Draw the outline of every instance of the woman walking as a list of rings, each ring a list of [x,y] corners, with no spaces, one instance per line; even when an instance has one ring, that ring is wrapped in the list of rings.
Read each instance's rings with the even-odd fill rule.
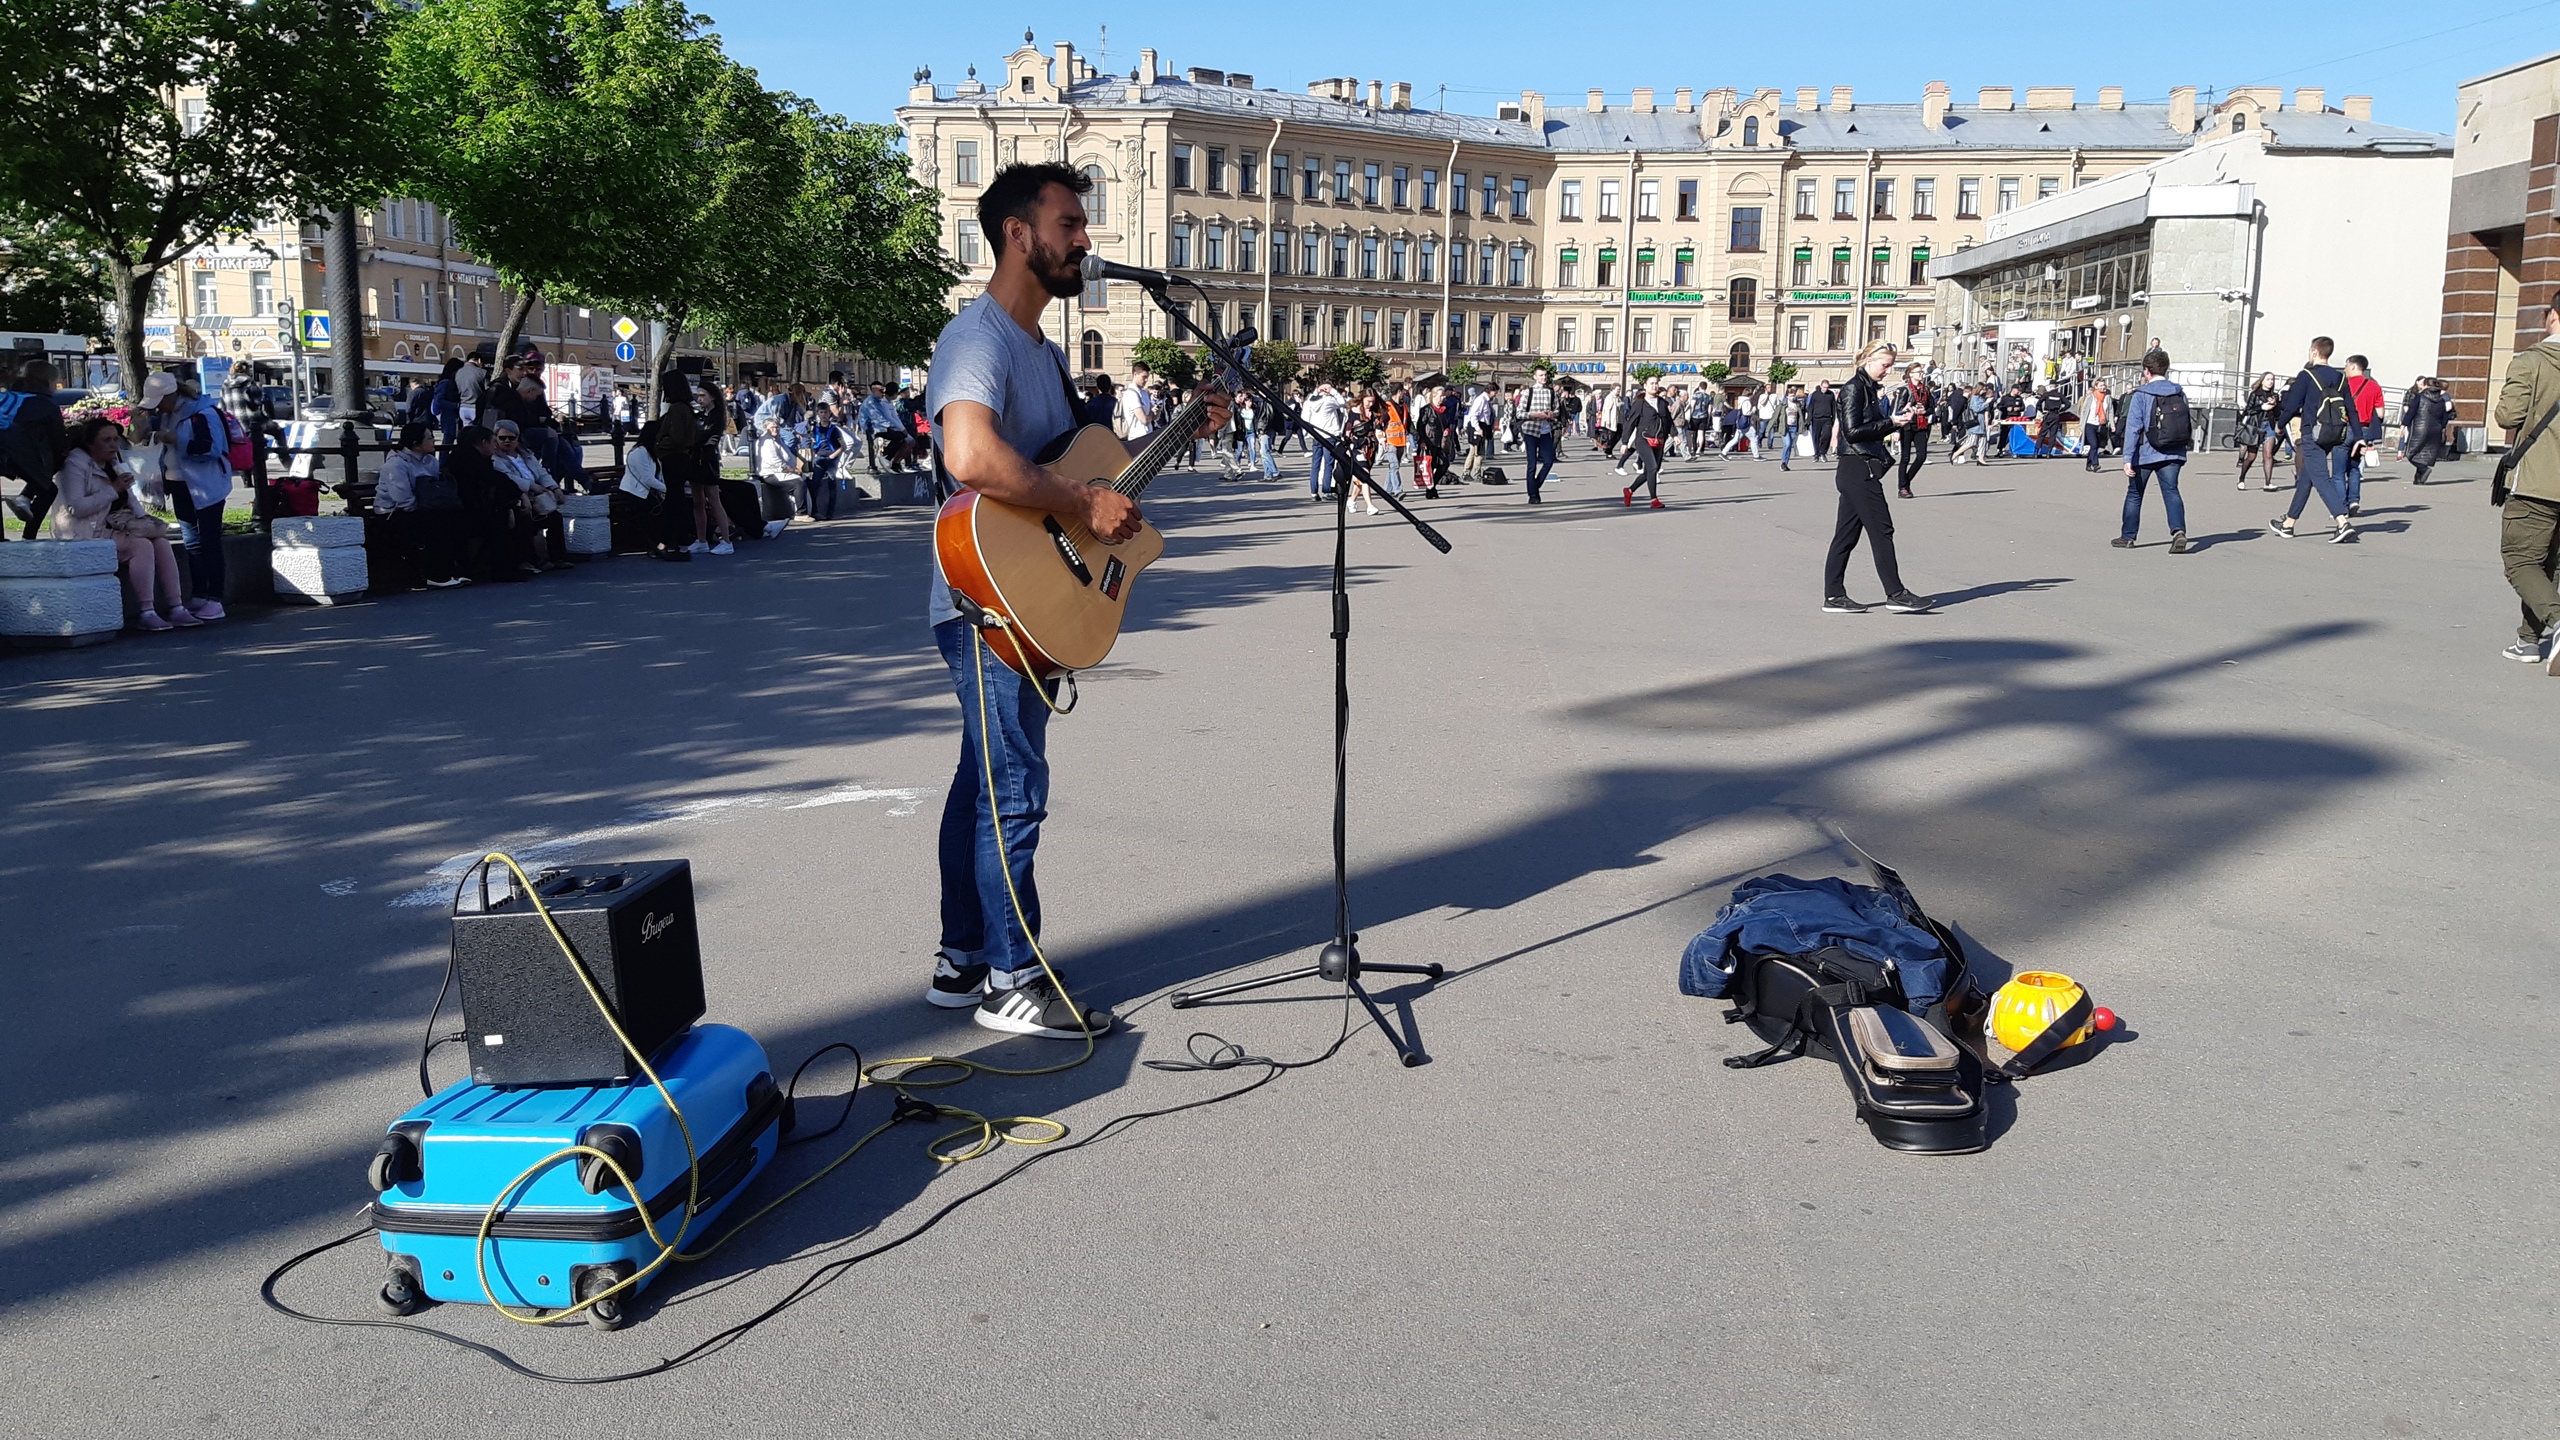
[[[1905,385],[1897,398],[1900,408],[1909,412],[1912,418],[1899,434],[1900,456],[1897,469],[1899,498],[1912,498],[1911,482],[1927,460],[1933,399],[1924,364],[1914,361],[1904,368]]]
[[[1890,342],[1878,342],[1863,351],[1840,401],[1840,450],[1835,482],[1839,495],[1835,533],[1826,558],[1823,609],[1831,613],[1861,613],[1869,608],[1846,595],[1846,565],[1862,534],[1866,537],[1886,598],[1885,607],[1896,613],[1921,613],[1934,603],[1907,590],[1899,573],[1889,508],[1881,482],[1896,466],[1884,440],[1911,422],[1909,410],[1887,410],[1881,384],[1898,355]]]
[[[2412,484],[2426,484],[2432,468],[2441,461],[2452,418],[2451,403],[2435,377],[2423,377],[2408,391],[2402,417],[2402,455],[2413,467]]]
[[[2275,453],[2281,427],[2277,421],[2282,396],[2273,373],[2263,373],[2245,397],[2235,433],[2241,447],[2237,489],[2247,490],[2247,479],[2253,460],[2260,466],[2263,490],[2272,491],[2278,488],[2273,479]]]

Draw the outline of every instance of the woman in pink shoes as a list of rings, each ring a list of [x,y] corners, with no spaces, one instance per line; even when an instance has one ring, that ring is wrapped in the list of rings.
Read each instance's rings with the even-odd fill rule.
[[[168,526],[134,502],[135,475],[120,457],[124,426],[100,415],[76,428],[58,480],[66,538],[112,540],[139,612],[137,625],[148,632],[193,627],[203,624],[185,605]]]

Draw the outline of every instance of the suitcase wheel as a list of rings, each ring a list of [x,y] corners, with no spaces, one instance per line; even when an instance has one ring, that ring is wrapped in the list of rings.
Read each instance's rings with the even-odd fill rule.
[[[633,1291],[625,1290],[608,1298],[598,1301],[585,1312],[598,1328],[609,1331],[627,1328],[635,1317],[632,1310]],[[614,1264],[582,1268],[574,1279],[575,1299],[581,1302],[616,1285],[631,1273],[629,1265]]]
[[[392,1317],[405,1317],[417,1313],[430,1303],[407,1275],[395,1273],[379,1290],[376,1298],[381,1309]]]

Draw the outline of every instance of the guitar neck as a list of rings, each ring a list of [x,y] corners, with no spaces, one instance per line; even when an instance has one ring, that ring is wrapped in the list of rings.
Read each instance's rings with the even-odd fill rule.
[[[1205,393],[1195,393],[1192,398],[1176,409],[1157,432],[1111,483],[1111,488],[1133,499],[1137,498],[1176,454],[1186,452],[1207,406]]]

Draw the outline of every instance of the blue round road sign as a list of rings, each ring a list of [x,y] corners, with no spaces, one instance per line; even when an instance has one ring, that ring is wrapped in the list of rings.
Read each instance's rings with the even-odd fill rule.
[[[633,343],[626,341],[617,344],[614,351],[615,357],[619,362],[630,362],[635,360],[637,354],[636,347]]]

